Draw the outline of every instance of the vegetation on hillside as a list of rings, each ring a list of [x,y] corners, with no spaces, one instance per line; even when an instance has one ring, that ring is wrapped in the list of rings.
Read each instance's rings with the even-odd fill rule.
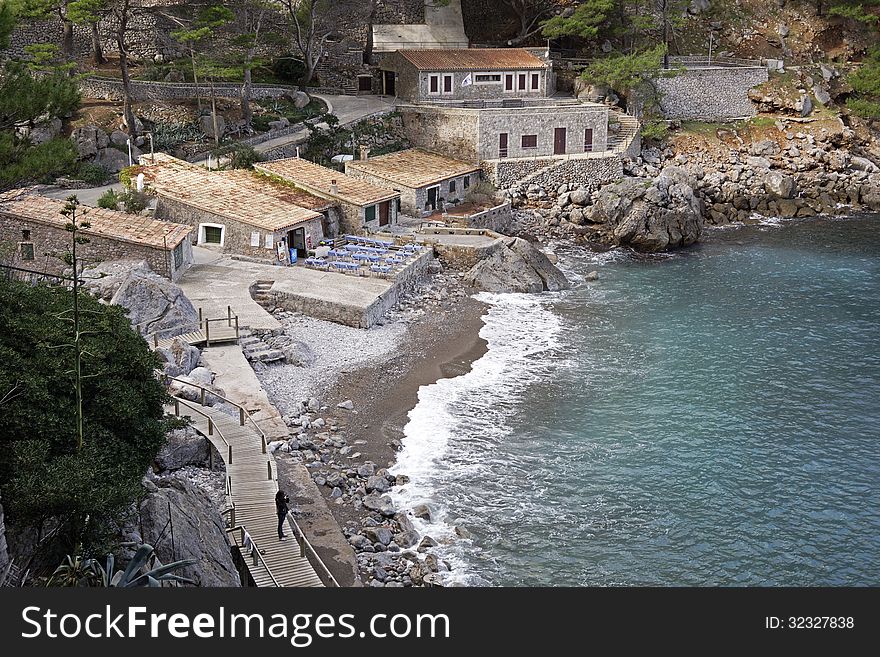
[[[74,297],[66,287],[34,286],[0,279],[0,441],[0,485],[9,521],[37,526],[51,518],[60,523],[58,545],[68,550],[82,543],[87,551],[100,546],[105,523],[127,508],[142,490],[141,479],[164,440],[166,428],[163,419],[164,390],[156,377],[157,359],[140,336],[131,328],[122,307],[101,304],[93,296],[80,292],[77,299],[81,321],[80,336],[82,355],[82,443],[78,437],[74,336],[71,318]]]

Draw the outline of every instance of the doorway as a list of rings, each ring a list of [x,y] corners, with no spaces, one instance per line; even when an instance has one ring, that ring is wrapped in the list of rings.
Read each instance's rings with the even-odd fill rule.
[[[567,129],[565,128],[555,128],[554,137],[554,155],[566,154]]]
[[[288,243],[291,249],[296,250],[297,258],[305,258],[308,256],[305,233],[305,228],[298,228],[288,231]]]
[[[383,91],[384,95],[392,96],[396,95],[395,75],[395,71],[383,71]]]
[[[435,186],[427,189],[427,196],[426,209],[433,211],[437,210],[439,195],[439,186]]]
[[[508,157],[508,133],[499,133],[499,158],[504,158]]]
[[[371,93],[373,80],[371,75],[359,75],[358,78],[358,93]]]
[[[390,201],[384,201],[379,204],[379,226],[387,226],[390,222]]]

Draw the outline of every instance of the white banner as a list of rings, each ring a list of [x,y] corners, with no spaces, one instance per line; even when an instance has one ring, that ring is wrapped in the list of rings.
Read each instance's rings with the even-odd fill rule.
[[[462,87],[464,87],[472,85],[472,74],[468,73],[462,81],[461,86]]]

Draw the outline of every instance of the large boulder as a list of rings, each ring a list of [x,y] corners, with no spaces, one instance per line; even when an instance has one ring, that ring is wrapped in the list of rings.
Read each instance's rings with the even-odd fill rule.
[[[107,147],[98,150],[94,160],[95,163],[100,165],[112,173],[117,173],[128,166],[132,163],[136,163],[141,155],[141,151],[134,145],[131,146],[131,158],[129,158],[128,147],[124,145],[119,147]]]
[[[152,273],[149,265],[145,260],[122,259],[102,262],[83,270],[82,277],[86,289],[93,295],[106,302],[110,301],[129,273],[136,271],[147,274]]]
[[[32,126],[27,126],[17,129],[18,135],[22,138],[26,138],[34,145],[38,145],[60,136],[62,128],[62,120],[58,118],[45,118]]]
[[[860,195],[863,204],[872,210],[880,211],[880,174],[871,174],[865,182],[860,186]]]
[[[587,211],[587,220],[593,223],[603,223],[610,230],[613,242],[618,245],[631,247],[638,251],[657,252],[689,245],[699,240],[704,223],[703,204],[695,195],[693,189],[695,182],[685,170],[670,164],[651,182],[635,178],[626,179],[613,185],[605,186],[594,195],[594,203]]]
[[[199,118],[199,128],[204,135],[210,138],[215,138],[214,118],[210,115],[206,115]],[[217,133],[216,137],[219,138],[225,134],[226,126],[225,120],[219,113],[216,117]]]
[[[160,471],[173,471],[188,466],[197,466],[204,467],[209,463],[210,453],[210,446],[206,438],[200,435],[190,427],[182,429],[177,429],[168,433],[167,440],[155,458],[156,465]]]
[[[81,159],[91,158],[96,156],[99,150],[107,147],[109,143],[109,138],[106,132],[94,125],[90,125],[74,129],[71,135],[71,139],[74,143]]]
[[[158,349],[157,353],[165,360],[164,371],[168,376],[174,377],[190,374],[198,365],[201,353],[199,349],[193,346],[179,338],[174,338],[169,346]]]
[[[171,476],[153,479],[157,489],[143,500],[138,509],[138,532],[143,542],[155,546],[157,556],[164,565],[181,559],[194,559],[197,563],[174,572],[195,581],[197,586],[208,587],[240,587],[240,580],[232,555],[223,520],[218,510],[207,494],[183,477]],[[169,538],[169,527],[173,527],[174,544]]]
[[[169,337],[194,329],[198,322],[198,313],[189,300],[178,286],[169,280],[150,272],[134,270],[127,275],[111,300],[111,304],[123,306],[129,311],[128,315],[131,322],[142,334],[160,338]]]
[[[790,176],[777,171],[770,171],[766,174],[765,181],[765,187],[768,192],[782,198],[788,199],[794,197],[797,188],[795,180]]]
[[[522,238],[507,238],[486,257],[481,260],[466,273],[465,280],[468,284],[488,292],[519,292],[523,293],[549,291],[557,291],[568,287],[568,282],[564,275],[550,261],[544,253]]]

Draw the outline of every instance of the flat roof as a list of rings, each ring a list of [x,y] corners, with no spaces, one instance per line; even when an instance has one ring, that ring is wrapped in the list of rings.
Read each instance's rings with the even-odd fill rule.
[[[254,168],[258,171],[279,177],[301,187],[308,192],[337,199],[342,202],[360,206],[368,206],[398,198],[399,193],[389,188],[384,188],[350,176],[333,169],[327,168],[301,158],[292,158],[254,164]],[[331,186],[335,182],[337,191],[331,191]]]
[[[468,70],[478,71],[485,70],[544,69],[548,64],[524,48],[463,48],[461,49],[401,49],[396,52],[419,70],[433,71]]]
[[[409,149],[364,160],[357,160],[346,162],[346,169],[359,171],[374,176],[411,188],[419,188],[434,184],[445,180],[479,171],[479,166],[422,149]]]
[[[82,230],[84,234],[145,246],[162,249],[172,249],[185,239],[192,230],[191,226],[156,219],[142,215],[138,215],[81,205],[77,214],[78,218],[91,224],[90,228]],[[41,223],[56,228],[64,229],[68,223],[68,218],[60,214],[66,203],[62,200],[41,196],[28,189],[17,189],[0,194],[0,212],[25,220]]]
[[[332,206],[331,202],[286,184],[273,181],[248,170],[210,171],[202,167],[162,154],[153,164],[149,155],[141,157],[142,171],[151,188],[159,195],[205,211],[265,230],[274,232],[308,221],[322,217],[319,211]]]

